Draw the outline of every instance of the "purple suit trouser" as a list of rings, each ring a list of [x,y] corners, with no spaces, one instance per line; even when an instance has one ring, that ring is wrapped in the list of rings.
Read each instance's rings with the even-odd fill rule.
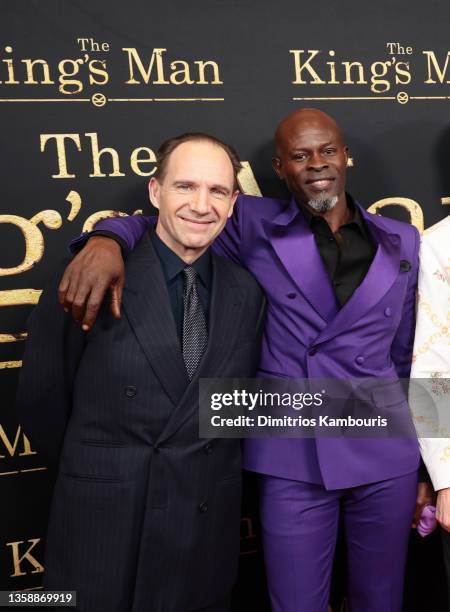
[[[321,485],[302,482],[264,475],[259,475],[260,491],[260,506],[263,544],[269,591],[273,612],[326,612],[328,608],[333,557],[338,529],[339,512],[343,511],[348,557],[348,601],[351,612],[399,612],[402,607],[403,581],[408,542],[415,506],[417,487],[417,473],[413,472],[404,476],[347,489],[327,490]]]

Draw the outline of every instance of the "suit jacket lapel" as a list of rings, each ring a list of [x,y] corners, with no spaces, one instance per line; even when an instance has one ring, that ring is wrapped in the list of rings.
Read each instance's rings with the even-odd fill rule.
[[[243,314],[244,295],[233,274],[229,263],[212,253],[213,271],[212,293],[211,298],[207,347],[197,370],[184,395],[173,413],[160,437],[160,440],[166,439],[184,424],[186,420],[192,417],[198,409],[199,385],[199,378],[219,378],[228,360],[232,359],[232,354],[237,338],[241,318]]]
[[[267,237],[281,262],[313,309],[317,311],[326,322],[331,321],[338,311],[338,306],[330,280],[316,244],[314,235],[310,229],[306,220],[300,212],[293,197],[288,209],[282,212],[273,222],[263,221],[264,229]]]
[[[241,311],[244,301],[243,292],[232,273],[230,264],[218,256],[213,254],[213,290],[212,288],[208,345],[202,360],[196,373],[196,378],[217,377],[217,373],[223,360],[229,356],[235,344],[240,321]]]
[[[330,325],[317,338],[315,344],[328,340],[347,329],[364,315],[380,301],[393,284],[400,271],[400,237],[396,234],[389,233],[380,226],[375,215],[370,214],[360,207],[361,212],[374,242],[378,245],[376,253],[371,265],[364,279],[347,302],[340,310]]]
[[[124,298],[123,309],[149,363],[172,402],[177,406],[189,383],[180,347],[166,284],[161,265],[152,245],[148,232],[142,238],[135,249],[127,259],[126,282],[124,289]]]

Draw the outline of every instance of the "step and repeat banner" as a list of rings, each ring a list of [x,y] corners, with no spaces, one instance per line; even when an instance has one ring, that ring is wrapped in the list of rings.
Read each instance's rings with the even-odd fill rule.
[[[257,195],[287,196],[271,168],[274,129],[281,118],[300,107],[317,107],[334,116],[342,127],[350,150],[349,189],[356,199],[372,211],[413,223],[421,231],[450,213],[450,7],[445,0],[364,3],[356,2],[233,1],[162,2],[101,0],[1,0],[0,5],[0,196],[0,371],[2,408],[0,418],[0,482],[1,498],[0,573],[1,589],[41,589],[44,566],[45,531],[55,466],[47,465],[14,414],[14,399],[26,336],[26,321],[49,277],[67,252],[68,241],[107,214],[151,213],[146,184],[155,171],[155,153],[162,140],[185,131],[206,131],[234,145],[245,163],[240,178],[241,190]],[[257,510],[255,482],[247,477],[241,531],[241,569],[234,597],[234,610],[268,610]],[[422,541],[412,532],[405,593],[405,611],[444,610],[445,589],[438,533]],[[331,605],[334,612],[345,608],[345,550],[338,546]]]

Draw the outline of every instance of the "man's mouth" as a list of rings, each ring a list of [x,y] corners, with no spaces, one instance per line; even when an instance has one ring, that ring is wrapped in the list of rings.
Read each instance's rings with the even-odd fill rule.
[[[198,219],[194,219],[183,217],[178,217],[185,222],[195,227],[201,228],[209,225],[213,223],[213,221],[211,220]]]
[[[306,184],[312,186],[314,190],[321,191],[328,189],[332,184],[335,180],[333,177],[319,177],[321,178],[310,179],[306,181]]]

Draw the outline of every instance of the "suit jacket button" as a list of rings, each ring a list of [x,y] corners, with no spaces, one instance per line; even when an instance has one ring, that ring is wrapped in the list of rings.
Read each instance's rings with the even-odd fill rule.
[[[290,292],[292,293],[288,293],[287,296],[290,299],[294,299],[296,297],[296,293]]]
[[[359,355],[360,356],[357,356],[355,360],[357,364],[362,365],[364,363],[365,359],[363,356]]]
[[[310,348],[308,351],[308,355],[310,356],[314,356],[317,352],[317,348]]]
[[[403,272],[408,272],[411,268],[411,264],[406,260],[402,260],[400,263],[400,271]]]
[[[391,312],[392,312],[390,307],[388,307],[384,310],[384,314],[386,317],[390,317],[391,316]]]
[[[203,501],[199,506],[199,510],[202,514],[203,513],[207,512],[208,508],[208,505],[206,501]]]
[[[137,392],[137,388],[134,386],[131,385],[126,387],[125,392],[126,397],[131,398],[135,396]]]
[[[204,453],[208,455],[210,455],[213,451],[212,445],[209,443],[207,443],[203,448]]]
[[[157,444],[155,444],[153,448],[154,448],[154,452],[157,453],[159,453],[161,449],[161,447]]]

